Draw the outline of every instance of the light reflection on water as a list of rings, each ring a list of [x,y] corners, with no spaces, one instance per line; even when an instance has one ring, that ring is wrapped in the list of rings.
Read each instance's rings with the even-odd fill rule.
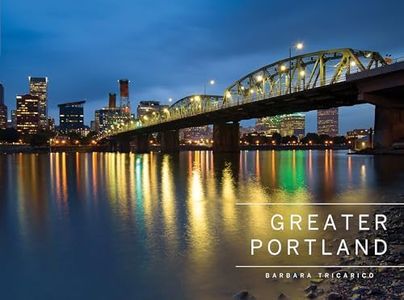
[[[330,258],[285,256],[271,257],[264,253],[249,257],[249,240],[253,238],[270,239],[303,238],[308,237],[329,239],[344,235],[351,237],[354,232],[339,232],[335,237],[327,232],[270,232],[269,227],[270,216],[275,213],[298,213],[304,215],[311,213],[372,212],[370,207],[331,208],[327,207],[237,207],[235,202],[393,202],[399,194],[404,173],[403,163],[393,157],[348,156],[345,152],[328,150],[323,152],[311,151],[246,151],[239,154],[214,155],[210,152],[182,152],[176,155],[100,153],[78,154],[55,153],[48,155],[0,155],[0,263],[2,267],[0,286],[7,286],[7,298],[24,299],[28,297],[69,299],[79,294],[80,298],[151,299],[166,299],[168,295],[176,299],[227,299],[240,289],[247,288],[262,299],[286,291],[292,296],[305,286],[307,282],[265,281],[262,270],[237,270],[233,267],[238,264],[330,264]]]

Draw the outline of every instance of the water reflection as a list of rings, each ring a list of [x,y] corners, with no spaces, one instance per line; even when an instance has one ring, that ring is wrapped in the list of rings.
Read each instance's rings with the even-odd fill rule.
[[[185,152],[174,155],[149,154],[77,153],[55,153],[48,155],[16,155],[0,156],[0,223],[1,261],[7,260],[3,253],[24,253],[24,260],[15,259],[11,264],[17,270],[35,277],[33,265],[45,264],[49,267],[40,271],[43,279],[53,283],[50,288],[62,287],[77,279],[96,278],[81,290],[87,298],[101,297],[116,298],[112,292],[121,289],[127,297],[145,298],[145,292],[149,297],[162,298],[167,294],[196,299],[221,299],[220,291],[234,291],[247,286],[268,291],[268,286],[258,279],[261,274],[239,272],[232,267],[236,264],[251,263],[301,263],[298,257],[281,257],[268,259],[265,255],[248,257],[249,238],[275,238],[284,239],[292,235],[296,238],[304,237],[308,232],[269,232],[268,221],[272,213],[325,213],[322,208],[276,206],[272,208],[235,206],[236,202],[358,202],[386,200],[386,194],[392,202],[400,190],[404,172],[404,162],[385,157],[347,156],[343,151],[305,151],[245,151],[235,154],[215,154],[203,151]],[[120,278],[112,290],[107,273]],[[103,265],[104,271],[95,276],[92,271]],[[61,257],[69,263],[69,267],[60,265]],[[66,275],[62,278],[55,276],[61,272]],[[5,273],[12,273],[14,269],[5,269]],[[318,233],[317,238],[323,238],[323,233]]]

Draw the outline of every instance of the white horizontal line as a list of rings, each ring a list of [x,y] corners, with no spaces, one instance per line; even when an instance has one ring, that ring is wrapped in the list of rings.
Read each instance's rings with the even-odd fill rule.
[[[404,265],[371,265],[369,266],[359,265],[310,265],[237,265],[234,267],[239,268],[404,268]]]
[[[281,203],[259,202],[239,202],[235,205],[242,206],[404,206],[404,203],[348,203],[350,202],[344,203]]]

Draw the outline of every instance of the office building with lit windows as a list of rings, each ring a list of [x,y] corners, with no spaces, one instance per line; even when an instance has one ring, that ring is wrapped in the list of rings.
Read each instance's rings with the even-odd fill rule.
[[[118,126],[122,124],[127,123],[128,119],[132,119],[132,115],[128,115],[127,106],[121,107],[123,106],[117,106],[116,99],[116,93],[109,93],[108,100],[108,106],[95,111],[95,116],[93,124],[92,129],[97,132],[103,132],[110,129],[114,126]],[[125,89],[129,87],[126,86],[124,82],[120,89],[120,93],[121,99],[129,96],[128,91]]]
[[[295,136],[299,138],[300,139],[304,137],[305,135],[305,114],[299,113],[295,113],[297,114],[293,114],[283,115],[280,122],[280,132],[281,136]]]
[[[295,136],[300,138],[304,137],[305,133],[305,114],[299,113],[294,114],[280,115],[268,117],[257,119],[255,128],[258,133],[263,133],[269,136],[278,133],[282,136]]]
[[[39,106],[40,100],[38,96],[34,96],[29,94],[25,95],[17,95],[16,100],[16,113],[15,111],[16,127],[17,131],[24,135],[36,134],[40,127],[40,119]]]
[[[268,135],[271,135],[275,133],[280,133],[281,126],[281,122],[283,117],[283,115],[277,115],[279,116],[266,117],[257,119],[255,127],[256,131],[260,133],[264,133]]]
[[[81,134],[85,128],[84,123],[84,109],[83,104],[84,106],[85,101],[79,101],[75,102],[71,102],[60,104],[58,105],[59,109],[59,132],[64,133],[69,133],[73,132]]]
[[[29,86],[30,94],[39,98],[38,108],[39,114],[40,124],[39,126],[43,129],[44,129],[48,127],[48,123],[47,102],[48,78],[46,77],[29,77]]]
[[[151,115],[159,113],[170,106],[166,105],[161,105],[159,101],[151,100],[147,100],[149,101],[140,101],[138,106],[137,109],[137,118],[141,120],[146,116],[146,117],[150,117]]]
[[[122,109],[119,107],[111,108],[113,107],[106,107],[95,111],[94,130],[97,132],[103,132],[109,129],[113,126],[118,126],[116,125],[124,124],[127,120],[127,116],[122,113]]]
[[[317,113],[317,131],[319,135],[327,135],[333,137],[338,135],[339,131],[339,117],[338,108],[332,108],[330,109],[318,110]]]

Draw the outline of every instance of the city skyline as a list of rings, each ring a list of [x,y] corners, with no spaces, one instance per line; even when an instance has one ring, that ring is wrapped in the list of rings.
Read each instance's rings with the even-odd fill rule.
[[[116,91],[116,79],[127,78],[132,81],[131,100],[134,108],[139,100],[156,99],[167,105],[169,98],[178,99],[193,93],[202,93],[206,81],[214,78],[217,84],[208,87],[208,92],[220,95],[225,88],[245,72],[275,60],[286,57],[289,46],[296,41],[304,41],[305,47],[304,52],[348,46],[375,50],[385,54],[390,53],[396,56],[404,52],[399,42],[402,31],[392,31],[393,15],[399,10],[375,12],[369,2],[350,4],[351,10],[343,11],[345,15],[365,24],[373,15],[371,28],[354,28],[335,17],[329,17],[325,7],[316,16],[317,20],[309,23],[298,16],[311,14],[314,7],[318,11],[318,5],[296,3],[294,12],[289,12],[283,4],[273,4],[257,1],[250,4],[247,11],[238,1],[231,6],[216,2],[192,3],[173,5],[157,0],[152,9],[145,2],[127,3],[118,7],[103,0],[98,7],[84,3],[73,16],[59,18],[61,11],[74,8],[68,3],[56,4],[46,1],[36,6],[26,1],[17,1],[12,5],[4,2],[2,12],[3,29],[0,79],[5,85],[7,105],[13,108],[16,94],[24,93],[25,80],[29,75],[50,77],[49,90],[49,112],[52,117],[57,118],[57,103],[86,99],[85,121],[88,125],[95,109],[103,107],[110,91]],[[373,121],[373,109],[368,104],[360,107],[341,108],[341,133],[356,127],[368,127]],[[314,131],[316,127],[316,117],[313,111],[307,114],[308,131]],[[268,28],[268,38],[261,40],[258,47],[255,41],[261,37],[252,28]],[[33,27],[24,13],[29,11],[43,17]],[[234,36],[234,20],[242,17],[244,21],[242,28],[237,28],[239,34]],[[285,20],[289,24],[287,33],[279,35],[277,29]],[[342,3],[334,8],[336,16],[346,6]],[[104,32],[97,38],[93,37],[95,30]],[[355,8],[360,6],[362,13],[358,15]],[[324,24],[324,29],[317,25],[322,19]],[[207,23],[202,21],[208,18],[215,21]],[[100,16],[105,17],[106,21],[99,21]],[[128,16],[135,21],[127,23]],[[105,44],[118,46],[110,48]],[[21,67],[13,68],[18,63]]]

